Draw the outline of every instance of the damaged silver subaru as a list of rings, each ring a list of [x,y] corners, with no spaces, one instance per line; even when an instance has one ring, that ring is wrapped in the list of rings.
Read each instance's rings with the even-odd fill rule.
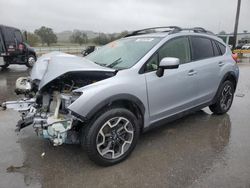
[[[139,136],[141,132],[181,117],[192,111],[201,109],[208,106],[213,113],[218,114],[226,113],[230,109],[237,83],[239,72],[235,59],[230,50],[221,39],[202,28],[195,28],[185,29],[173,26],[169,27],[152,28],[136,31],[119,40],[112,42],[83,58],[59,52],[48,53],[40,57],[35,64],[29,77],[22,77],[16,80],[16,93],[25,97],[18,101],[8,101],[2,104],[2,108],[18,110],[22,116],[17,126],[19,130],[29,125],[33,126],[38,135],[50,140],[56,146],[66,143],[79,143],[85,148],[89,158],[98,164],[105,166],[116,164],[127,158],[135,147]]]

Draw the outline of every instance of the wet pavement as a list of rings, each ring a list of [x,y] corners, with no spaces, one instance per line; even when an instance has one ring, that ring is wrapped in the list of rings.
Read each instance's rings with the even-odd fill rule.
[[[77,145],[65,145],[57,147],[53,147],[51,143],[41,138],[37,137],[31,127],[24,129],[18,134],[14,132],[16,123],[18,119],[18,113],[11,111],[0,111],[0,187],[6,188],[39,187],[49,188],[80,187],[180,187],[215,187],[250,188],[250,87],[250,63],[240,63],[240,78],[233,105],[231,109],[227,114],[220,116],[214,115],[206,108],[174,122],[153,130],[141,136],[138,145],[130,157],[124,162],[114,166],[105,168],[97,166],[88,159],[85,152]],[[0,71],[0,101],[17,99],[13,92],[16,78],[27,75],[29,70],[22,66],[11,66],[7,71]]]

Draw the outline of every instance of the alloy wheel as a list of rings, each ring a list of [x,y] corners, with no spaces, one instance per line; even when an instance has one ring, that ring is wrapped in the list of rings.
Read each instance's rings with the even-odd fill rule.
[[[220,104],[222,109],[227,110],[229,108],[230,108],[233,98],[233,89],[228,83],[223,89],[222,94],[221,101],[220,99]]]
[[[132,124],[127,118],[121,117],[114,117],[105,122],[104,124],[99,131],[96,138],[96,145],[98,153],[103,157],[107,159],[116,159],[123,155],[130,147],[132,143],[134,136],[134,128]]]

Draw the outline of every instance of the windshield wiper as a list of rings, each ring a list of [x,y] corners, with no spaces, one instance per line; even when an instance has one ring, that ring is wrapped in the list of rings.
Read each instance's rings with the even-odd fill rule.
[[[110,68],[112,68],[117,65],[121,63],[122,63],[122,59],[120,58],[118,58],[118,59],[111,63],[112,64],[106,65],[106,66]]]
[[[107,67],[106,64],[98,63],[99,62],[94,62],[94,63],[103,67]]]

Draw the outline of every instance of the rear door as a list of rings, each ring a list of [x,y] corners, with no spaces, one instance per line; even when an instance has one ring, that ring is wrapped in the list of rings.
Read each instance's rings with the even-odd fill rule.
[[[10,27],[2,27],[2,30],[3,38],[5,42],[6,47],[6,51],[8,51],[10,53],[15,53],[15,51],[17,47],[17,41],[16,41],[14,33],[15,29],[14,29]]]
[[[199,103],[203,103],[208,102],[212,99],[216,92],[219,84],[220,79],[219,78],[219,72],[220,70],[219,65],[221,58],[216,45],[211,38],[196,36],[191,36],[190,39],[191,39],[192,55],[192,59],[194,62],[196,66],[198,83],[198,89]]]

